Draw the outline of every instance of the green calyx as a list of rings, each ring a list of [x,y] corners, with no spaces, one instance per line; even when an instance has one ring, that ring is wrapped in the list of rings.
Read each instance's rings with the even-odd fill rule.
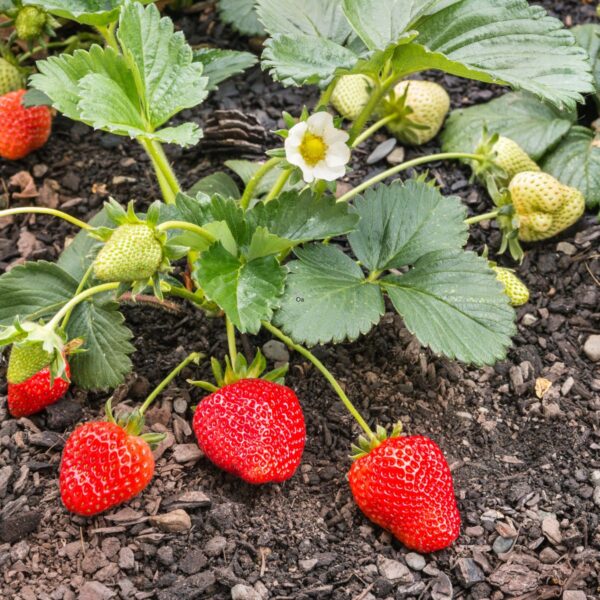
[[[211,366],[217,386],[205,381],[188,381],[188,383],[213,393],[223,386],[231,384],[244,379],[255,379],[259,378],[277,383],[283,384],[285,376],[288,370],[288,364],[268,372],[263,375],[267,365],[264,355],[258,350],[254,359],[249,366],[243,354],[237,354],[235,364],[232,365],[229,355],[225,357],[225,369],[223,370],[220,362],[214,357],[211,358]]]
[[[402,436],[402,426],[401,422],[397,422],[393,427],[390,433],[383,426],[379,425],[377,427],[374,436],[370,439],[365,438],[367,437],[361,435],[357,440],[357,444],[352,444],[351,448],[352,452],[350,458],[354,460],[364,457],[386,440]]]
[[[140,219],[133,210],[133,202],[129,203],[127,212],[111,198],[110,203],[106,203],[105,208],[111,219],[119,226],[115,229],[105,228],[95,229],[91,235],[105,242],[94,262],[94,275],[98,280],[133,284],[136,292],[144,289],[148,284],[148,280],[153,279],[155,291],[161,296],[158,273],[168,271],[171,265],[166,255],[167,235],[156,228],[158,217],[158,209],[151,207],[145,220]]]
[[[65,337],[62,332],[58,332],[44,324],[26,321],[22,323],[16,319],[13,325],[0,328],[0,346],[12,344],[12,348],[7,373],[7,378],[10,383],[20,383],[28,379],[40,370],[46,367],[50,367],[50,372],[53,379],[65,376],[66,363],[65,354]]]
[[[20,90],[23,86],[23,77],[19,68],[9,62],[5,58],[0,58],[0,95],[4,95],[12,91]]]
[[[145,424],[144,416],[139,409],[137,409],[117,419],[113,414],[112,405],[112,398],[109,398],[105,405],[106,420],[119,426],[129,435],[135,436],[139,437],[145,441],[153,448],[166,438],[166,434],[152,432],[144,434],[141,433]]]
[[[31,41],[37,39],[44,33],[49,20],[48,15],[42,8],[35,6],[25,6],[19,10],[15,20],[15,28],[18,38],[25,41]]]

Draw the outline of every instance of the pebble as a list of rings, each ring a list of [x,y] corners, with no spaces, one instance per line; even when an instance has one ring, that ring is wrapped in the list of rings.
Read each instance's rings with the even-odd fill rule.
[[[252,587],[248,585],[240,584],[236,584],[231,590],[231,596],[232,600],[262,600],[261,595]]]
[[[381,555],[379,555],[377,559],[377,564],[380,575],[391,581],[393,583],[411,583],[413,580],[413,575],[410,571],[407,566],[396,560],[390,559]]]
[[[118,538],[114,537],[108,537],[103,540],[101,544],[101,548],[106,557],[110,559],[117,555],[121,547],[121,544]]]
[[[289,352],[286,346],[281,342],[277,340],[270,340],[262,346],[262,351],[265,357],[270,360],[274,362],[281,362],[285,363],[289,362],[290,357]]]
[[[600,335],[590,335],[587,339],[583,347],[583,350],[586,355],[592,362],[596,362],[600,361]]]
[[[572,256],[577,253],[577,248],[572,244],[568,242],[559,242],[557,245],[556,250],[568,256]]]
[[[116,593],[98,581],[91,581],[84,584],[79,593],[78,600],[109,600],[115,597]]]
[[[542,522],[542,532],[546,537],[553,545],[557,545],[561,544],[562,540],[562,534],[560,530],[560,525],[558,521],[556,516],[552,514],[544,518]]]
[[[163,565],[169,566],[174,563],[174,554],[172,546],[161,546],[157,551],[157,558]]]
[[[204,552],[211,557],[215,557],[221,555],[225,549],[227,545],[227,540],[222,536],[216,536],[208,540],[204,548]]]
[[[420,571],[424,568],[426,564],[426,560],[423,556],[419,554],[414,552],[409,552],[411,553],[406,554],[405,559],[407,566],[412,569],[416,571]]]
[[[298,564],[299,564],[300,569],[304,571],[305,572],[309,572],[315,568],[319,561],[315,558],[311,558],[313,559],[306,559],[300,560]]]
[[[563,592],[562,600],[587,600],[587,596],[586,596],[585,592],[578,590],[568,590]]]
[[[129,570],[135,568],[135,557],[133,551],[128,547],[122,547],[119,552],[119,557],[118,564],[121,569],[125,570]]]
[[[167,513],[150,517],[151,524],[157,527],[162,531],[173,533],[180,533],[185,532],[191,529],[192,525],[190,516],[182,509],[177,509]]]
[[[480,537],[484,535],[484,529],[483,527],[478,525],[479,526],[475,526],[467,527],[465,530],[465,534],[469,537]]]
[[[202,451],[200,449],[197,444],[178,444],[173,447],[173,456],[174,460],[178,463],[186,463],[199,460],[203,455]]]
[[[600,486],[595,486],[594,490],[592,498],[593,498],[593,502],[599,507],[600,507]]]
[[[560,555],[550,547],[548,547],[543,549],[540,553],[539,557],[541,562],[545,564],[554,564],[560,557]]]
[[[469,588],[478,583],[485,581],[485,576],[483,572],[473,559],[469,558],[460,558],[456,564],[456,574],[458,579],[465,587]]]
[[[595,486],[600,486],[600,470],[595,470],[591,472],[590,477],[590,482]]]
[[[10,551],[10,556],[12,561],[15,562],[19,560],[24,560],[28,556],[30,548],[28,543],[24,540],[23,540],[13,545]]]
[[[440,572],[437,576],[435,581],[431,592],[431,596],[432,600],[452,600],[453,596],[453,586],[447,574]]]
[[[538,320],[534,315],[530,313],[525,313],[522,318],[521,321],[524,326],[529,326],[527,327],[534,325]]]
[[[404,147],[396,147],[387,157],[387,162],[393,165],[400,164],[405,161],[405,155],[406,153]]]
[[[373,151],[369,156],[366,161],[368,165],[374,164],[386,158],[392,151],[396,147],[397,143],[397,139],[392,137],[379,144]]]
[[[109,562],[105,554],[99,548],[93,548],[86,553],[81,563],[81,568],[84,573],[88,574],[92,574],[109,564]]]
[[[186,574],[191,575],[195,574],[202,570],[208,563],[207,559],[203,552],[199,549],[194,548],[186,552],[185,555],[178,565],[179,569]]]
[[[505,553],[509,551],[512,547],[515,540],[510,538],[505,538],[499,535],[495,540],[492,547],[493,550],[496,555],[500,555]]]
[[[7,493],[9,483],[14,471],[13,467],[9,465],[0,468],[0,498],[4,498]]]

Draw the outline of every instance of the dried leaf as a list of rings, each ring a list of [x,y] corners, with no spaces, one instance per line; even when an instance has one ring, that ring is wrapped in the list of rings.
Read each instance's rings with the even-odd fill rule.
[[[535,391],[536,395],[540,400],[546,394],[552,385],[552,382],[547,379],[543,378],[537,378],[535,384]]]
[[[38,197],[38,191],[32,176],[28,171],[20,171],[11,177],[8,184],[12,187],[18,188],[21,190],[12,194],[13,198],[18,199],[26,199]]]

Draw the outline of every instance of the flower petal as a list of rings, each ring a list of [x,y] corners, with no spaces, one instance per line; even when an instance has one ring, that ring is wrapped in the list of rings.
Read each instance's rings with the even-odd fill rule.
[[[310,116],[306,122],[308,126],[308,130],[315,135],[323,137],[328,133],[330,129],[335,129],[333,125],[333,116],[326,112],[319,112]]]
[[[349,162],[351,155],[350,149],[348,147],[345,143],[338,143],[328,148],[326,159],[328,166],[333,167],[345,166]]]

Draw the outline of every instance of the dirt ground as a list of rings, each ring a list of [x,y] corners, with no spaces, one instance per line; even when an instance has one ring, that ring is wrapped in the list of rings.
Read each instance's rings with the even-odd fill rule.
[[[315,349],[370,421],[388,425],[400,419],[408,432],[428,434],[442,447],[451,466],[463,521],[461,537],[450,549],[426,557],[412,553],[364,518],[353,502],[346,482],[349,446],[359,432],[325,381],[300,357],[292,355],[288,383],[301,399],[307,422],[307,446],[299,472],[283,485],[252,487],[217,470],[199,454],[190,426],[191,408],[201,395],[185,383],[185,377],[209,378],[208,365],[186,371],[149,413],[148,425],[169,435],[157,451],[157,475],[144,493],[125,506],[94,519],[69,516],[59,501],[57,478],[61,447],[77,422],[101,417],[106,396],[72,389],[62,401],[31,419],[12,420],[6,411],[5,360],[0,363],[0,598],[13,600],[204,599],[264,600],[345,599],[540,599],[589,600],[600,597],[600,365],[585,344],[590,335],[600,334],[600,223],[590,214],[562,236],[529,248],[518,272],[532,290],[530,302],[518,310],[518,332],[508,358],[494,366],[476,370],[435,356],[421,347],[391,310],[377,328],[356,343]],[[143,206],[159,196],[149,162],[135,144],[58,117],[48,146],[20,163],[0,163],[0,202],[27,203],[8,182],[17,171],[31,174],[41,202],[51,202],[81,218],[89,218],[110,195],[123,203],[134,197]],[[134,373],[115,393],[115,402],[137,403],[192,349],[222,357],[227,350],[223,325],[182,304],[171,314],[147,306],[123,307],[136,344]],[[267,132],[276,128],[282,109],[296,114],[316,98],[316,91],[283,90],[256,69],[223,85],[202,107],[183,115],[205,125],[218,109],[252,114],[264,128],[264,146],[276,143]],[[0,272],[25,260],[55,260],[74,228],[62,222],[22,217],[0,224]],[[224,158],[241,157],[210,137],[206,143],[190,150],[167,149],[185,186],[214,171]],[[177,19],[192,42],[239,48],[249,43],[218,24],[210,9]],[[473,212],[484,212],[490,201],[482,190],[468,183],[469,171],[453,163],[439,163],[430,168],[445,194],[460,194]],[[451,93],[454,107],[485,101],[500,90],[449,77],[439,77]],[[570,25],[593,20],[593,5],[572,1],[542,3]],[[384,135],[356,154],[350,185],[386,168],[386,158],[365,167],[365,161]],[[498,248],[499,232],[493,227],[474,227],[469,245],[477,250]],[[155,517],[178,509],[180,532],[169,532]],[[245,338],[245,351],[252,353],[270,338],[263,336]],[[271,361],[286,359],[287,350],[276,347],[267,352]],[[535,389],[541,377],[553,384],[541,399]],[[406,152],[407,158],[436,149],[434,145]]]

